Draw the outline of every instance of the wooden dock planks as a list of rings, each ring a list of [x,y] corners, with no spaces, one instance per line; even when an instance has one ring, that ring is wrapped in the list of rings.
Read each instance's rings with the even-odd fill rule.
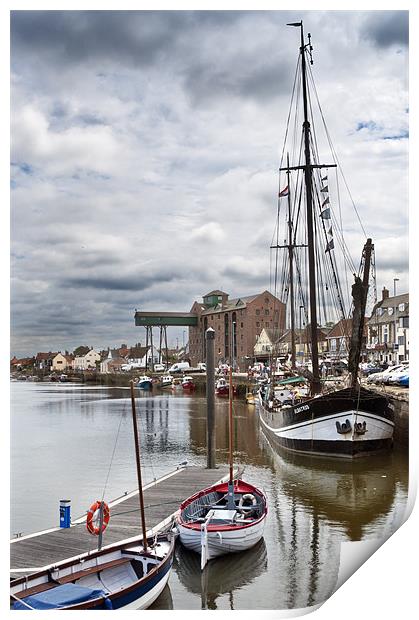
[[[10,546],[10,572],[12,577],[31,573],[34,569],[50,565],[97,548],[97,537],[87,533],[85,518],[80,524],[72,524],[71,528],[48,531],[12,540]],[[151,530],[174,514],[182,501],[194,493],[217,482],[227,474],[223,469],[206,469],[198,467],[187,467],[177,470],[173,475],[161,479],[144,490],[144,496],[147,530]],[[132,537],[141,535],[138,492],[119,501],[110,503],[111,519],[103,537],[103,547]],[[28,569],[16,572],[13,569]]]

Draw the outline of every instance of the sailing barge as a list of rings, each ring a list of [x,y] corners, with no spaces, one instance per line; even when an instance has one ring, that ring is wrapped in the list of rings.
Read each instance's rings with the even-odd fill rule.
[[[348,384],[340,389],[326,389],[320,378],[318,342],[318,316],[319,294],[324,295],[324,289],[333,291],[336,308],[341,319],[347,318],[338,276],[340,270],[334,253],[333,222],[331,211],[327,168],[337,168],[335,163],[325,165],[318,163],[317,137],[311,125],[312,118],[307,61],[312,62],[311,34],[305,44],[302,22],[287,24],[300,28],[301,40],[298,69],[301,79],[302,107],[303,122],[300,148],[296,149],[299,159],[296,165],[291,165],[287,154],[287,166],[279,169],[287,174],[287,186],[278,195],[278,232],[279,227],[280,199],[287,197],[288,208],[286,214],[288,243],[270,246],[276,249],[287,249],[289,265],[284,273],[285,285],[283,289],[288,295],[292,339],[291,344],[291,366],[297,375],[295,337],[295,286],[300,285],[300,322],[303,308],[309,321],[307,329],[311,351],[312,370],[304,372],[310,383],[310,391],[306,397],[296,399],[292,391],[270,384],[260,390],[258,398],[259,419],[263,429],[271,441],[276,445],[294,452],[352,458],[391,447],[394,426],[392,406],[386,397],[361,386],[358,375],[373,246],[371,238],[366,240],[362,255],[361,264],[352,287],[353,307],[350,343]],[[349,254],[342,236],[339,241],[346,261]],[[306,278],[309,291],[302,292],[302,282]],[[297,173],[297,181],[294,188],[290,173]],[[330,278],[330,288],[323,285],[325,276]],[[300,112],[296,104],[296,120]],[[307,263],[306,275],[301,273]],[[303,250],[304,258],[297,262]],[[326,249],[320,249],[324,242]],[[297,240],[297,232],[302,238]],[[336,233],[342,235],[342,229]]]

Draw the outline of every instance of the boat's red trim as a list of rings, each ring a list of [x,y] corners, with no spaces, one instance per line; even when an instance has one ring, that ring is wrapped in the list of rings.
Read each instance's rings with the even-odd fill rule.
[[[233,525],[209,524],[208,531],[235,531],[251,527],[263,520],[266,516],[267,512],[267,502],[265,494],[259,489],[253,485],[242,480],[234,480],[234,493],[240,494],[253,493],[258,495],[264,499],[264,512],[260,518],[249,523]],[[223,482],[204,489],[198,492],[183,502],[180,507],[180,511],[177,519],[179,524],[191,530],[201,530],[201,523],[196,523],[184,521],[181,515],[182,511],[189,505],[198,499],[212,492],[217,492],[226,494],[228,491],[228,482]]]

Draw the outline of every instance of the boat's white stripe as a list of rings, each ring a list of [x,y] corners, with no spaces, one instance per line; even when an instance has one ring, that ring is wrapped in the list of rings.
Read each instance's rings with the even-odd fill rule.
[[[343,411],[338,414],[332,414],[328,416],[318,417],[311,420],[307,420],[303,422],[294,424],[285,427],[272,427],[267,424],[260,414],[260,418],[266,427],[272,431],[276,432],[280,432],[292,430],[306,426],[311,425],[315,425],[328,420],[341,417],[350,415],[354,415],[363,416],[369,418],[374,419],[387,424],[393,427],[395,426],[394,422],[380,416],[359,410],[346,410],[348,411]]]

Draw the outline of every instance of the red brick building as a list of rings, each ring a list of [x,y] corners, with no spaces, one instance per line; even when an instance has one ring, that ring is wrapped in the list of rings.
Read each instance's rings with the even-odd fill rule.
[[[268,328],[276,331],[278,335],[285,329],[285,305],[277,298],[267,291],[257,294],[229,300],[229,294],[219,290],[214,290],[204,296],[202,303],[195,301],[190,312],[198,316],[198,326],[189,327],[189,355],[193,366],[206,359],[205,340],[205,332],[210,326],[215,332],[215,364],[222,363],[232,363],[245,369],[254,356],[254,345],[263,328]]]

